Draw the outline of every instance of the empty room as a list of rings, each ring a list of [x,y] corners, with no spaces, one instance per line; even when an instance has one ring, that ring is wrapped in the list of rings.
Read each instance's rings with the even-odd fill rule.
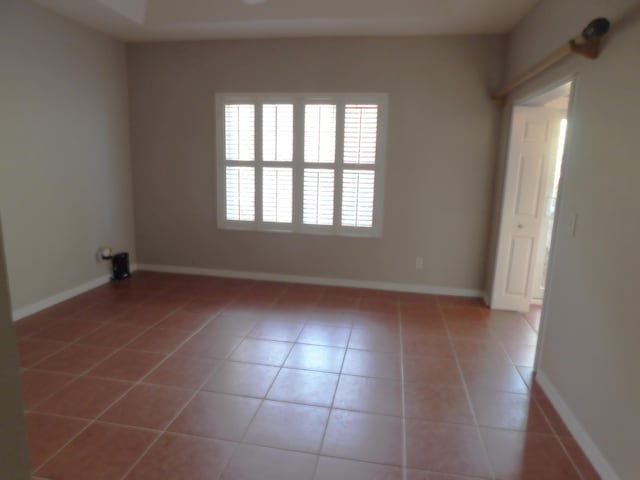
[[[640,476],[640,324],[638,317],[640,166],[635,148],[640,127],[640,2],[636,0],[180,0],[0,0],[0,480],[637,480]]]

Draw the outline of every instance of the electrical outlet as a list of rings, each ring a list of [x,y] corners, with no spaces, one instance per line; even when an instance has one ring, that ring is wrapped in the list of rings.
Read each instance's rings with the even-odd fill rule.
[[[424,265],[424,261],[423,257],[416,257],[415,264],[416,271],[417,270],[422,270]]]

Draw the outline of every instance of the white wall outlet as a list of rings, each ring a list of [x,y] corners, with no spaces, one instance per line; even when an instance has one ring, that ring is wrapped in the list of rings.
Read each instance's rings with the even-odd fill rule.
[[[424,261],[423,257],[416,257],[415,264],[416,271],[417,270],[422,270],[424,265]]]

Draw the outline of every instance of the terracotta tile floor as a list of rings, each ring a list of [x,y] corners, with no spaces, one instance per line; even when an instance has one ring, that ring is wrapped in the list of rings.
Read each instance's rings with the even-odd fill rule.
[[[589,480],[599,478],[531,375],[540,313],[539,307],[524,315],[489,310],[473,299],[138,272],[128,281],[101,287],[17,323],[33,478],[52,480],[242,480],[455,480],[474,479]]]

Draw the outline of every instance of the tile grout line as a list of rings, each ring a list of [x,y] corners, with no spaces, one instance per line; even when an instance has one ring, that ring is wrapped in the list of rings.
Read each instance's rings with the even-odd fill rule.
[[[218,480],[222,478],[231,465],[234,456],[239,447],[243,445],[248,445],[243,443],[244,439],[248,433],[249,430],[258,413],[262,407],[267,396],[278,376],[282,370],[282,366],[286,361],[294,345],[292,342],[292,345],[281,365],[278,367],[278,371],[271,382],[264,395],[259,401],[259,405],[249,421],[244,432],[235,446],[232,452],[224,466],[221,470]],[[282,298],[289,289],[289,287],[287,287],[274,298],[271,304],[264,309],[271,308],[275,305],[280,298]],[[226,360],[230,358],[243,342],[240,342],[228,355]],[[243,338],[243,341],[248,338],[246,334]]]
[[[90,419],[86,426],[82,429],[51,455],[44,460],[36,470],[35,474],[48,463],[71,443],[98,421],[99,418],[117,403],[125,397],[129,392],[142,383],[142,380],[148,376],[160,366],[184,344],[203,328],[211,322],[220,312],[216,312],[207,322],[182,341],[175,349],[167,354],[165,359],[160,362],[156,365],[148,372],[135,382],[127,382],[132,384],[127,389],[111,403],[97,414],[94,418]],[[91,370],[125,348],[126,345],[117,349],[101,361],[93,365],[81,373],[78,378],[85,376]],[[137,338],[158,324],[170,315],[174,313],[185,305],[181,305],[171,310],[157,322],[150,326],[140,334]],[[161,436],[162,432],[160,432],[152,444],[156,443],[157,439]]]
[[[352,322],[349,332],[342,360],[340,369],[338,373],[338,380],[333,394],[331,403],[329,407],[329,413],[324,428],[313,471],[311,479],[315,479],[322,454],[327,433],[332,414],[335,408],[334,407],[338,389],[342,378],[344,365],[346,360],[346,354],[347,354],[353,331],[353,324]],[[358,298],[356,303],[358,307],[361,305],[361,297]]]
[[[184,411],[201,391],[202,387],[207,383],[210,378],[220,366],[220,364],[212,369],[197,388],[194,389],[193,393],[184,404],[159,432],[153,440],[124,474],[120,478],[120,480],[125,480],[147,454],[157,443],[171,425]],[[139,380],[136,385],[143,384],[142,380],[150,376],[153,372],[192,338],[198,333],[208,326],[224,309],[224,307],[213,314],[210,319],[197,329],[181,343],[177,346],[175,350],[168,354],[166,359],[161,362]],[[251,286],[249,286],[223,305],[227,306],[235,300]],[[101,416],[109,410],[105,410],[99,415]],[[108,408],[116,404],[114,403]]]
[[[62,372],[54,370],[49,370],[41,368],[37,368],[40,364],[56,354],[61,353],[76,345],[85,346],[88,348],[109,348],[102,346],[81,343],[81,340],[96,332],[106,325],[113,324],[115,322],[104,322],[105,324],[77,338],[75,341],[71,342],[65,347],[42,359],[34,365],[20,370],[30,370],[42,372],[69,375],[75,377],[62,387],[41,400],[28,411],[34,411],[45,402],[71,384],[84,377],[95,377],[88,375],[89,372],[106,362],[120,352],[126,349],[128,345],[135,341],[176,311],[181,307],[175,309],[169,310],[168,313],[155,323],[149,325],[142,329],[140,333],[136,335],[123,345],[116,348],[107,356],[93,364],[83,371],[76,373]],[[108,378],[108,380],[130,383],[132,382],[127,380]],[[165,358],[159,363],[164,363]],[[144,352],[147,353],[158,353],[156,352]]]
[[[491,479],[496,480],[496,474],[493,465],[489,456],[487,447],[483,436],[482,435],[470,394],[466,379],[462,370],[459,357],[453,341],[453,337],[449,329],[448,322],[446,318],[445,313],[439,300],[437,302],[438,308],[445,325],[451,346],[453,350],[455,362],[462,382],[466,397],[473,420],[476,432],[476,434],[480,440],[481,447],[483,452],[484,459],[488,467]]]
[[[407,439],[406,405],[406,399],[405,390],[406,384],[405,379],[404,356],[404,342],[403,319],[402,310],[400,307],[399,309],[400,358],[401,378],[401,402],[402,424],[402,480],[407,480],[408,476]]]

